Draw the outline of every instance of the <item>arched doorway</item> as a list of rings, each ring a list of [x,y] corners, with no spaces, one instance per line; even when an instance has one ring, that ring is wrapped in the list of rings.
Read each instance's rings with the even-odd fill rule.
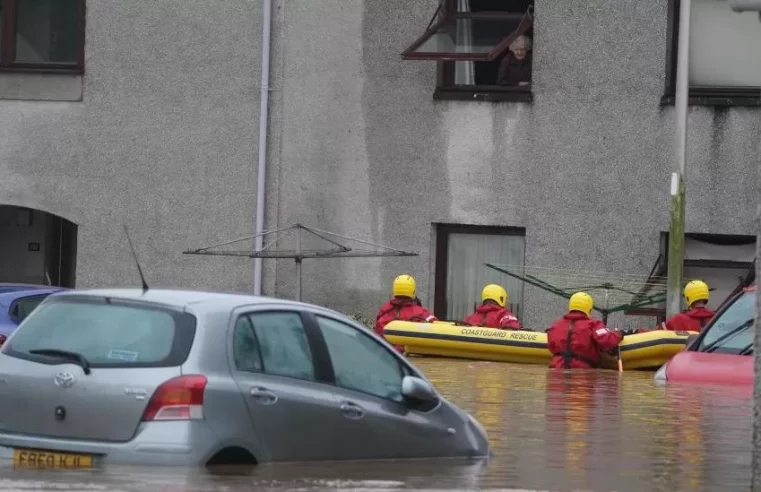
[[[21,207],[5,205],[0,205],[0,282],[48,285],[74,288],[75,284],[76,267],[77,225],[63,218],[44,211]]]

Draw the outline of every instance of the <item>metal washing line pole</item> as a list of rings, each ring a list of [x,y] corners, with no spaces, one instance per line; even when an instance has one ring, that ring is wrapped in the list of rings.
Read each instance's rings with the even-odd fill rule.
[[[300,301],[302,296],[302,263],[303,259],[336,258],[404,257],[419,256],[418,253],[404,251],[358,239],[306,226],[297,223],[288,227],[232,240],[198,249],[184,251],[183,254],[222,256],[247,257],[257,259],[269,258],[282,259],[294,259],[296,266],[296,300]],[[275,239],[260,248],[256,247],[252,250],[214,250],[214,249],[260,238],[259,244],[263,244],[263,237],[271,234],[276,235]],[[327,249],[303,249],[302,244],[304,231],[316,237],[335,246]],[[268,250],[285,236],[295,232],[294,250]],[[347,246],[331,238],[342,239],[377,248],[383,251],[377,251],[353,248]]]

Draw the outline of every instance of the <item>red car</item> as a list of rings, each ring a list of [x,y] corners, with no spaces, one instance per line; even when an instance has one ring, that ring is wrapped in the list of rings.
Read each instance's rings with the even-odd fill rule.
[[[688,340],[685,350],[675,355],[657,371],[654,377],[657,382],[664,383],[676,382],[729,385],[754,385],[754,359],[753,355],[755,332],[756,298],[756,284],[745,288],[725,302],[705,329],[699,334]]]

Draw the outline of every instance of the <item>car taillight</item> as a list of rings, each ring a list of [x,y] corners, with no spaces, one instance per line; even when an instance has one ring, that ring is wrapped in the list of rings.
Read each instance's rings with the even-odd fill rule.
[[[156,389],[145,410],[142,419],[144,421],[189,420],[203,419],[203,408],[204,392],[207,381],[207,377],[200,375],[187,375],[177,377],[164,382]]]
[[[5,342],[7,339],[8,338],[4,335],[0,335],[0,346],[2,346]]]

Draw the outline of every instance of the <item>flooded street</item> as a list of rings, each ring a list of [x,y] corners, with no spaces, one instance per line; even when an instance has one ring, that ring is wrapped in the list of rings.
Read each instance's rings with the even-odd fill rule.
[[[569,374],[548,371],[545,367],[436,359],[412,359],[453,402],[473,413],[488,431],[494,455],[490,462],[430,461],[262,466],[250,472],[232,470],[215,474],[195,470],[153,469],[111,469],[87,472],[3,470],[0,476],[0,490],[47,491],[154,491],[169,492],[199,491],[423,490],[514,489],[566,491],[576,490],[611,491],[750,490],[752,390],[696,387],[656,387],[651,372],[588,371]]]

